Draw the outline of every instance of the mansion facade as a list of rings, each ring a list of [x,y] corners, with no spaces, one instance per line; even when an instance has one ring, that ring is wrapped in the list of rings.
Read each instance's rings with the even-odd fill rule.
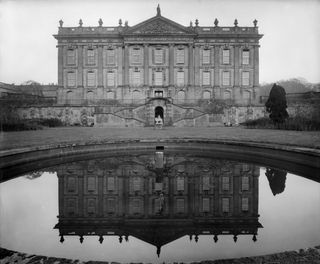
[[[142,125],[153,125],[154,117],[160,115],[166,125],[173,124],[179,120],[175,116],[175,112],[184,117],[186,106],[201,112],[192,114],[192,118],[205,114],[205,109],[197,108],[204,100],[212,102],[226,100],[240,106],[255,105],[259,103],[259,39],[263,36],[258,33],[257,21],[253,21],[253,27],[240,27],[235,19],[233,27],[221,27],[216,19],[213,26],[199,26],[199,20],[194,21],[196,25],[184,26],[162,16],[159,5],[156,16],[134,26],[129,26],[127,21],[123,25],[120,18],[118,26],[103,26],[103,21],[99,19],[99,25],[95,27],[84,27],[81,18],[78,27],[64,27],[61,20],[58,34],[54,35],[58,42],[58,87],[57,102],[61,105],[85,105],[99,106],[94,112],[97,123],[112,119],[116,124],[121,119],[133,119]],[[131,113],[125,113],[121,110],[121,106],[131,106]],[[109,108],[114,105],[119,107],[115,110]]]

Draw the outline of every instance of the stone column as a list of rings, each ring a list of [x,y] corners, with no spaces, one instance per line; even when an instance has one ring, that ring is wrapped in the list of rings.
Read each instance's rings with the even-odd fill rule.
[[[195,60],[194,65],[195,63],[195,67],[194,71],[195,69],[194,75],[195,73],[195,79],[194,77],[195,81],[195,86],[200,86],[200,47],[199,45],[195,45]]]
[[[103,47],[104,46],[100,45],[98,47],[98,88],[103,88]]]
[[[149,86],[149,48],[148,44],[144,44],[144,86],[147,87]]]
[[[58,85],[60,86],[64,86],[64,82],[63,69],[64,68],[63,65],[63,49],[64,47],[60,45],[56,46],[58,47]]]
[[[172,87],[174,86],[174,44],[170,43],[169,46],[169,86]]]
[[[81,88],[83,87],[83,46],[81,46],[79,45],[77,49],[78,60],[77,64],[78,68],[77,85],[80,89]]]
[[[129,86],[129,45],[127,44],[125,44],[124,49],[124,84],[125,86]]]
[[[189,58],[188,65],[189,70],[188,77],[188,84],[189,86],[193,86],[194,84],[194,59],[193,48],[193,44],[189,44],[188,52],[189,50],[188,57]]]

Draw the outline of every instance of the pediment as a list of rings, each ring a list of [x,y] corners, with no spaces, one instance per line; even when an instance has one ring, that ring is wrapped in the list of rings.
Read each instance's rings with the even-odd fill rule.
[[[192,30],[166,18],[161,16],[156,16],[132,27],[125,31],[124,34],[137,35],[186,35],[195,34]]]

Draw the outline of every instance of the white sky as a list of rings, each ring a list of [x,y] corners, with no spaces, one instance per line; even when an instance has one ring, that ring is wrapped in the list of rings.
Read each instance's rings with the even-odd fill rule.
[[[120,17],[123,21],[128,20],[130,27],[154,16],[156,12],[157,3],[160,4],[162,15],[187,27],[190,22],[198,18],[200,26],[213,26],[213,21],[217,16],[220,26],[233,26],[233,22],[236,17],[240,26],[251,26],[254,19],[258,19],[259,32],[265,36],[261,39],[260,58],[260,83],[271,82],[300,76],[310,82],[320,82],[320,0],[249,0],[245,1],[235,0],[140,0],[136,1],[124,0],[101,0],[81,1],[71,0],[67,1],[41,0],[0,0],[0,81],[17,84],[29,80],[33,80],[43,83],[57,83],[57,54],[56,41],[52,35],[57,33],[59,20],[63,18],[64,26],[78,26],[79,17],[83,20],[85,26],[97,26],[100,17],[104,22],[104,26],[116,26]]]

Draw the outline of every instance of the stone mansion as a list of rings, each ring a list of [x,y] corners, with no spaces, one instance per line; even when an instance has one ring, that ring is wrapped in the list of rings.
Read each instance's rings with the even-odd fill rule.
[[[259,41],[262,35],[258,33],[257,20],[253,21],[253,27],[240,27],[236,18],[232,27],[219,26],[219,22],[216,18],[213,26],[200,26],[198,20],[188,26],[184,26],[162,16],[159,5],[155,16],[134,26],[129,26],[127,21],[123,24],[120,18],[118,26],[103,26],[102,18],[95,27],[84,27],[81,18],[77,27],[64,27],[61,19],[58,34],[54,35],[58,42],[58,84],[57,101],[59,105],[92,107],[89,115],[94,118],[94,124],[107,125],[144,126],[153,125],[155,116],[161,116],[165,125],[206,125],[210,123],[222,122],[228,118],[225,113],[217,117],[218,112],[212,111],[216,102],[231,102],[232,106],[241,107],[255,106],[259,104]],[[245,120],[247,112],[243,114]]]

